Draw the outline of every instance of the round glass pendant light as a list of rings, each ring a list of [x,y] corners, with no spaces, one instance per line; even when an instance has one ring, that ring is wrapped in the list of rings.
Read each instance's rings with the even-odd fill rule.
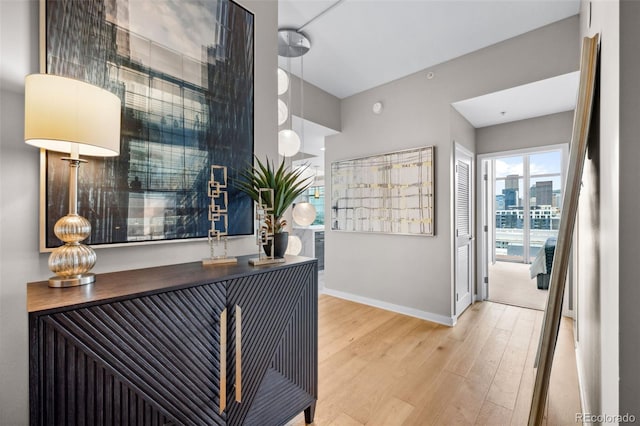
[[[278,153],[285,157],[291,157],[298,153],[300,149],[301,143],[300,138],[296,132],[290,129],[285,129],[278,132]]]
[[[316,217],[316,211],[315,207],[311,204],[307,202],[303,202],[301,203],[297,203],[294,208],[292,213],[294,221],[298,224],[302,226],[307,226],[311,225],[314,221]]]
[[[279,68],[278,69],[278,96],[282,95],[287,92],[289,85],[289,79],[288,75],[283,69]]]
[[[301,240],[298,236],[294,235],[290,235],[288,238],[288,244],[286,252],[286,254],[294,255],[298,255],[301,253],[302,249],[302,244]]]
[[[282,125],[287,121],[288,117],[288,108],[284,101],[278,99],[278,126]]]

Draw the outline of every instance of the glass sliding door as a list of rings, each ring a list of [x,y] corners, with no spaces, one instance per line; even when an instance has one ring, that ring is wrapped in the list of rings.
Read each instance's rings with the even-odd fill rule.
[[[547,151],[492,159],[495,172],[494,184],[495,192],[494,208],[495,216],[495,259],[502,260],[530,263],[549,238],[556,238],[558,230],[562,200],[563,150]]]
[[[496,260],[524,261],[524,240],[525,236],[524,209],[524,156],[513,156],[493,160],[495,173],[495,242]]]
[[[530,201],[529,218],[529,260],[533,262],[538,252],[549,238],[556,238],[558,233],[562,203],[562,151],[553,151],[529,155],[529,197]]]

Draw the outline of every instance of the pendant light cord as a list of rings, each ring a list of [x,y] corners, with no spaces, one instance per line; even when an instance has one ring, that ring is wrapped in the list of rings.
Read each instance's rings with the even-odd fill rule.
[[[341,4],[347,0],[338,0],[333,4],[328,7],[317,15],[313,17],[296,30],[298,31],[298,32],[302,30],[307,26],[313,22],[333,9]]]
[[[304,111],[304,68],[304,55],[300,57],[301,69],[301,84],[300,88],[301,92],[301,131],[302,147],[301,151],[304,155],[305,132]]]

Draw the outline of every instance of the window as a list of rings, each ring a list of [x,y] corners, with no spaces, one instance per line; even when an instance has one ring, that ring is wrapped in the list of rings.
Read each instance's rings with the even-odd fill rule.
[[[315,220],[311,225],[324,225],[324,214],[325,208],[324,204],[325,200],[324,193],[324,186],[316,186],[314,187],[310,187],[307,194],[309,203],[310,203],[315,207],[316,211],[316,216]]]
[[[493,160],[495,197],[494,204],[496,236],[495,241],[496,258],[500,260],[511,260],[529,263],[548,239],[557,237],[562,203],[562,173],[563,151],[554,150],[521,155],[497,158]]]

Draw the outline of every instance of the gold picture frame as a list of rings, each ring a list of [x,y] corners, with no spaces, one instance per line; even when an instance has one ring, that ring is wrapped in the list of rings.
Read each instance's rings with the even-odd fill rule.
[[[40,0],[40,72],[77,79],[113,92],[122,102],[120,156],[91,160],[81,168],[78,183],[78,212],[91,223],[91,235],[83,242],[94,247],[116,247],[157,243],[206,240],[210,231],[208,185],[210,164],[228,166],[230,183],[238,178],[239,171],[252,162],[254,150],[254,13],[234,1],[195,2],[184,8],[177,2],[159,2],[155,0]],[[63,154],[42,150],[40,181],[40,252],[48,252],[61,244],[54,231],[56,220],[67,213],[66,177],[68,166],[59,159]],[[231,184],[228,189],[228,236],[253,235],[253,204],[249,197]]]
[[[569,165],[556,248],[551,273],[548,299],[543,322],[538,353],[538,361],[528,422],[528,426],[541,425],[543,421],[555,348],[561,319],[564,290],[569,264],[571,245],[578,208],[578,202],[592,114],[597,72],[599,45],[599,33],[592,37],[585,37],[583,41],[580,68],[580,74],[577,103],[575,111],[569,158]]]

